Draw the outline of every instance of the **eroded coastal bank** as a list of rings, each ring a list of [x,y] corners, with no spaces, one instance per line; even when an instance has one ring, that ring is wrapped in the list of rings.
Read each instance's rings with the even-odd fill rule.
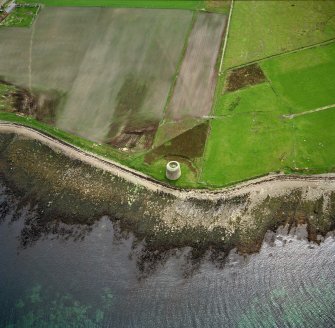
[[[258,251],[268,230],[276,230],[279,226],[286,225],[293,228],[300,224],[306,224],[309,241],[320,242],[335,226],[335,174],[304,176],[270,175],[228,188],[217,190],[182,190],[163,185],[148,177],[112,162],[84,152],[32,129],[15,124],[0,123],[0,177],[8,188],[19,197],[20,201],[17,207],[23,209],[27,205],[35,207],[37,215],[26,220],[20,239],[20,247],[26,247],[46,235],[62,232],[65,237],[81,238],[97,220],[106,215],[118,226],[121,233],[133,232],[138,242],[145,240],[145,249],[140,260],[143,269],[176,248],[190,246],[192,259],[201,258],[210,248],[213,257],[221,262],[232,248],[236,248],[242,254]],[[6,204],[1,204],[2,215],[6,215]]]

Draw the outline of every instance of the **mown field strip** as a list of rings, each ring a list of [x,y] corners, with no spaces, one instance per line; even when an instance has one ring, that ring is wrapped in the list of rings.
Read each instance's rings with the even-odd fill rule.
[[[263,58],[248,62],[244,63],[240,65],[233,66],[228,68],[227,71],[240,68],[254,64],[259,63],[261,63],[268,60],[280,57],[284,57],[284,56],[292,54],[301,52],[305,50],[312,49],[318,47],[325,46],[331,44],[335,42],[335,38],[331,38],[331,39],[321,42],[320,42],[307,46],[292,50],[275,54],[273,55],[267,56]]]

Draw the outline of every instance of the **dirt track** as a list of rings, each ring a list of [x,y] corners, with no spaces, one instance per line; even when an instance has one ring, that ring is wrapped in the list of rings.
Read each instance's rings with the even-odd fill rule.
[[[174,196],[180,199],[184,199],[193,198],[201,200],[206,199],[216,200],[229,198],[247,194],[253,195],[254,200],[261,200],[268,195],[276,196],[285,194],[287,192],[297,188],[302,188],[308,190],[316,189],[320,192],[325,191],[335,191],[335,174],[327,174],[303,176],[299,175],[270,174],[266,176],[238,184],[234,186],[225,188],[212,190],[204,189],[193,190],[189,189],[178,189],[160,182],[142,173],[122,165],[118,163],[91,153],[87,153],[72,145],[47,135],[28,127],[13,123],[4,122],[0,122],[0,133],[14,133],[24,138],[34,139],[39,141],[53,149],[54,151],[61,152],[70,158],[79,160],[94,167],[100,168],[126,180],[135,185],[140,185],[152,191],[160,191]]]

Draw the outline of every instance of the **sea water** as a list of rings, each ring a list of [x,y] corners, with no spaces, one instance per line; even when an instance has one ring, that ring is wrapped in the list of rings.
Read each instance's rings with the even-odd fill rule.
[[[0,183],[0,305],[0,327],[197,327],[335,327],[335,321],[335,244],[333,238],[327,238],[319,245],[308,243],[303,232],[291,234],[284,230],[270,236],[271,243],[265,241],[259,253],[248,256],[241,256],[232,251],[223,267],[204,259],[191,274],[185,276],[187,248],[177,251],[148,275],[142,277],[138,267],[138,253],[132,246],[134,238],[130,235],[124,238],[116,237],[113,225],[108,218],[104,217],[78,238],[52,231],[31,241],[27,247],[22,247],[25,226],[35,211],[28,206],[17,210],[16,198]]]

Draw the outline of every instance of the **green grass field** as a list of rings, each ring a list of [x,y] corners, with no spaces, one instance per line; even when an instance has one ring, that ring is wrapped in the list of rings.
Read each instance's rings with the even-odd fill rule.
[[[275,171],[314,173],[328,172],[334,170],[335,164],[334,148],[335,144],[335,131],[333,127],[335,115],[335,107],[314,113],[310,113],[290,119],[283,117],[284,114],[291,114],[314,110],[321,107],[335,104],[335,42],[327,45],[304,50],[267,60],[260,63],[268,81],[257,85],[251,86],[232,92],[227,92],[218,96],[214,109],[214,114],[218,117],[211,122],[211,132],[207,141],[202,178],[204,183],[215,186],[221,186],[263,175]]]
[[[261,1],[257,0],[243,1],[236,0],[234,6],[230,28],[226,54],[223,67],[228,68],[244,64],[270,56],[307,46],[335,38],[335,1],[330,0],[322,1]]]
[[[21,0],[18,2],[27,3],[39,3],[43,4],[47,6],[55,6],[86,7],[103,7],[126,8],[148,8],[171,9],[187,9],[196,10],[204,7],[204,1],[200,0],[135,0],[71,0]]]
[[[284,123],[278,119],[278,113],[273,113],[269,112],[261,113],[249,113],[237,114],[221,119],[213,120],[211,127],[211,133],[209,138],[205,155],[205,162],[203,170],[203,181],[208,185],[216,187],[228,185],[254,177],[260,176],[287,166],[287,158],[290,154],[292,148],[291,143],[290,122]]]
[[[291,121],[284,121],[282,115],[288,112],[289,108],[277,97],[269,83],[263,83],[248,88],[225,94],[216,105],[216,112],[217,118],[211,121],[211,131],[207,141],[207,145],[204,157],[203,178],[205,183],[215,186],[222,186],[245,180],[252,177],[263,175],[269,172],[277,170],[287,166],[292,147],[291,142]]]
[[[335,42],[329,45],[317,47],[270,60],[262,63],[261,66],[270,81],[272,86],[281,99],[288,105],[293,113],[309,110],[335,103]]]
[[[335,115],[335,106],[331,109],[298,117],[293,120],[295,134],[294,138],[295,144],[294,153],[295,151],[294,163],[297,170],[302,170],[307,173],[335,172],[335,133],[334,129]]]

